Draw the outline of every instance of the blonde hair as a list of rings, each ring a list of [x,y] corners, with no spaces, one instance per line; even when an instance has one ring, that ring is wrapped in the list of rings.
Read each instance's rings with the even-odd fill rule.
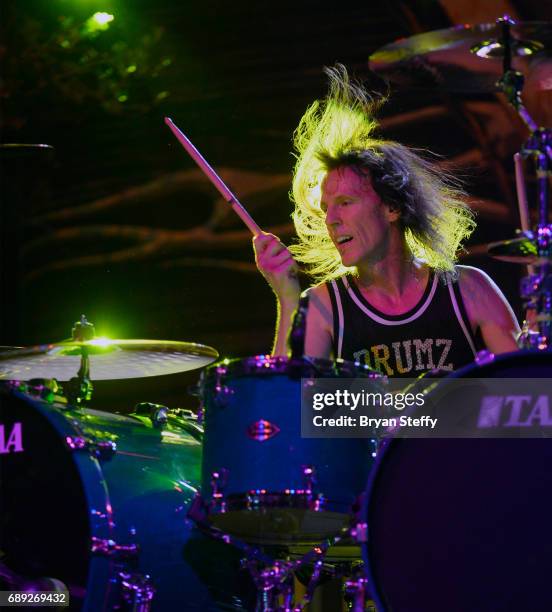
[[[299,240],[289,248],[316,281],[325,281],[356,269],[342,266],[340,255],[329,236],[320,204],[322,182],[329,171],[343,167],[350,167],[364,177],[371,179],[373,187],[385,205],[400,212],[400,221],[408,247],[413,255],[437,270],[453,271],[458,249],[475,228],[473,213],[464,201],[465,195],[456,179],[436,167],[413,150],[396,142],[375,138],[373,134],[378,125],[374,115],[376,110],[385,100],[372,99],[359,84],[350,80],[344,66],[339,64],[332,68],[325,69],[330,81],[329,94],[324,100],[314,102],[305,112],[294,134],[294,147],[297,159],[293,175],[292,196],[295,206],[293,219]]]

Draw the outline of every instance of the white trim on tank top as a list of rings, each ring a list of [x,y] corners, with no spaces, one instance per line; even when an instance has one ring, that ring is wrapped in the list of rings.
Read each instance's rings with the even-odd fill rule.
[[[341,359],[343,343],[344,331],[344,319],[342,305],[340,297],[338,288],[335,280],[331,280],[331,285],[335,295],[336,302],[338,314],[338,332],[337,353],[336,358]]]
[[[390,321],[382,318],[368,309],[358,298],[351,288],[346,278],[343,277],[344,285],[355,304],[366,314],[375,321],[384,325],[396,325],[408,323],[414,320],[423,314],[431,302],[435,293],[438,279],[435,273],[431,290],[427,298],[418,311],[406,319],[395,321]],[[342,359],[342,350],[344,335],[344,320],[342,304],[340,294],[335,279],[330,282],[334,293],[336,301],[338,313],[338,331],[337,354],[338,359]],[[446,282],[449,292],[453,309],[462,330],[475,357],[477,354],[474,343],[462,317],[460,311],[452,286],[452,280],[447,277]]]
[[[464,320],[462,317],[456,297],[452,285],[452,281],[449,280],[447,283],[454,311],[457,317],[460,326],[464,334],[473,353],[474,357],[478,355],[472,338],[470,333],[469,333]]]
[[[392,320],[386,319],[373,312],[361,302],[347,281],[346,277],[342,277],[344,285],[349,295],[356,305],[368,316],[379,324],[391,326],[407,324],[421,316],[428,308],[433,298],[436,291],[438,280],[438,275],[434,274],[432,286],[430,291],[426,299],[416,312],[404,319],[396,320]]]

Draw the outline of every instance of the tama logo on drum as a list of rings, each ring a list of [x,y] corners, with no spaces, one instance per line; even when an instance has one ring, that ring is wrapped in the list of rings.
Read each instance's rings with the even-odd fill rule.
[[[19,452],[23,452],[22,429],[22,423],[16,422],[10,430],[0,423],[0,454],[6,454]]]
[[[528,395],[509,395],[505,396],[491,395],[493,396],[482,396],[477,425],[478,428],[552,426],[552,417],[550,413],[549,397],[545,395],[532,396]]]

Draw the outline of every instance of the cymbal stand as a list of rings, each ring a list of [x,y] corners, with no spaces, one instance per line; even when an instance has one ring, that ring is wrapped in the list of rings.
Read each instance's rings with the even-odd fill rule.
[[[90,369],[89,350],[87,346],[83,344],[80,348],[81,356],[80,367],[76,377],[72,378],[68,383],[66,393],[69,402],[76,407],[84,407],[91,399],[93,390],[93,386],[90,377]],[[84,342],[95,338],[95,330],[93,325],[87,321],[85,315],[81,315],[81,319],[75,323],[72,329],[72,341],[85,343]]]
[[[521,94],[524,83],[523,73],[512,70],[512,40],[510,28],[514,23],[508,16],[496,20],[501,29],[502,36],[500,42],[503,52],[503,76],[498,83],[510,103],[515,109],[532,134],[521,149],[521,157],[534,159],[537,179],[537,192],[538,220],[536,229],[532,236],[535,244],[538,256],[535,274],[530,274],[521,280],[521,296],[529,309],[534,309],[537,315],[538,333],[532,333],[525,329],[519,340],[520,347],[552,351],[552,227],[548,218],[548,202],[549,196],[548,179],[552,166],[552,129],[538,127],[523,103]]]

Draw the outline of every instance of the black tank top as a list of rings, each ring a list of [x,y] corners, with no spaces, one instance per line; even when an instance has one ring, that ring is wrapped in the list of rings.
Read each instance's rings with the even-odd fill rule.
[[[351,276],[344,276],[327,283],[333,311],[333,343],[334,355],[338,358],[359,362],[390,376],[414,378],[426,371],[436,369],[452,371],[473,361],[477,351],[484,347],[480,334],[473,336],[457,282],[450,275],[431,272],[423,295],[417,305],[408,312],[398,315],[385,314],[372,307],[363,296]]]

